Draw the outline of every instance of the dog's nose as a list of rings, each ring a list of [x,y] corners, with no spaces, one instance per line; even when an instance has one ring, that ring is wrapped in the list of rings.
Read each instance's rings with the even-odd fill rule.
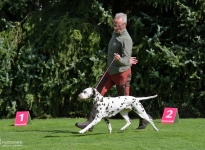
[[[82,94],[79,94],[78,97],[82,99]]]

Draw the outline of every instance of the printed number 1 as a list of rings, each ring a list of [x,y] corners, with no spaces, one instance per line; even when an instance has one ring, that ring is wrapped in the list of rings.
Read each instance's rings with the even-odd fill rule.
[[[173,112],[172,110],[168,110],[167,113],[170,113],[165,117],[168,118],[172,118],[172,116],[171,116]]]
[[[20,119],[20,121],[23,121],[24,114],[22,114],[18,116],[22,117]]]

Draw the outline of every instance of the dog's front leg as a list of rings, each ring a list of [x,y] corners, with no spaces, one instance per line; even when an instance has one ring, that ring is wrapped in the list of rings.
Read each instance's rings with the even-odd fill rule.
[[[102,118],[97,117],[99,118],[95,117],[95,119],[88,125],[83,129],[78,132],[82,134],[83,134],[83,133],[93,126],[97,124],[97,123],[101,121]]]
[[[112,132],[112,128],[110,122],[108,118],[104,118],[105,121],[107,125],[108,129],[110,133]]]
[[[104,118],[105,121],[107,125],[107,127],[110,133],[112,133],[112,127],[110,123],[110,120],[108,118]]]

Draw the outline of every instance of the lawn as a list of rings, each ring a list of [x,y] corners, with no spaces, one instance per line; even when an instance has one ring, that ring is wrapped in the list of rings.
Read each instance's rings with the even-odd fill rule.
[[[60,118],[55,119],[33,119],[31,124],[24,126],[18,127],[14,126],[14,119],[4,119],[0,120],[0,149],[31,150],[133,150],[144,150],[205,150],[205,119],[180,119],[179,123],[171,124],[173,125],[161,124],[161,119],[154,120],[156,126],[159,130],[159,132],[154,131],[151,125],[148,125],[145,130],[135,130],[138,125],[138,119],[133,119],[131,125],[123,132],[118,131],[126,122],[122,119],[110,119],[112,125],[113,131],[111,134],[108,131],[105,122],[103,121],[96,125],[93,132],[87,132],[83,134],[78,133],[79,129],[73,125],[77,122],[82,122],[86,119]]]

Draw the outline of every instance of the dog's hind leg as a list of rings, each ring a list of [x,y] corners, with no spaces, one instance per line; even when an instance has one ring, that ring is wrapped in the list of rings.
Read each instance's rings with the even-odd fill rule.
[[[142,118],[149,122],[151,124],[155,131],[159,131],[158,130],[155,125],[152,119],[150,119],[146,112],[141,113],[137,114]]]
[[[125,109],[120,112],[120,113],[122,117],[126,120],[126,125],[121,128],[120,131],[122,131],[126,129],[131,123],[131,121],[128,115],[128,113],[130,110]]]
[[[112,128],[110,122],[108,118],[104,118],[105,121],[107,125],[108,129],[110,133],[112,132]]]
[[[159,131],[158,130],[155,125],[153,121],[148,115],[144,109],[144,108],[140,102],[135,102],[137,103],[133,103],[132,106],[134,112],[138,114],[141,118],[147,121],[151,124],[155,131]]]

